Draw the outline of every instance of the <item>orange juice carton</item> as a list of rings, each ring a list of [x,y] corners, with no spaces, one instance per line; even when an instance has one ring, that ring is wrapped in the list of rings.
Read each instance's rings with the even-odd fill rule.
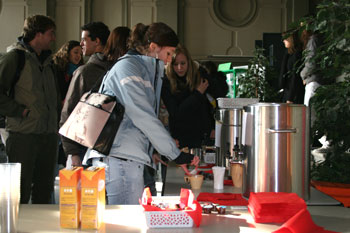
[[[59,196],[60,208],[60,226],[63,228],[78,228],[80,223],[80,211],[81,189],[80,185],[81,181],[81,175],[82,167],[74,167],[69,169],[61,169],[59,172],[60,182],[59,180],[60,192]]]
[[[81,229],[97,229],[100,227],[103,220],[103,216],[105,208],[105,168],[99,167],[90,167],[87,169],[82,171],[82,180],[81,184],[82,188],[81,199]]]

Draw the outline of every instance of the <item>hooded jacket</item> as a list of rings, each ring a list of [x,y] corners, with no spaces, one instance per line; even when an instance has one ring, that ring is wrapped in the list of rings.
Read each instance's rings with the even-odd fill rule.
[[[42,51],[39,57],[28,44],[24,43],[22,38],[20,37],[18,42],[9,47],[7,53],[0,57],[0,114],[7,116],[6,129],[12,132],[18,132],[26,134],[30,133],[37,134],[53,133],[57,132],[58,126],[59,98],[59,94],[52,64],[51,51]],[[25,50],[25,63],[19,79],[14,86],[14,97],[7,95],[13,84],[18,61],[17,53],[14,49]],[[29,109],[29,114],[24,118],[22,114],[25,108]]]

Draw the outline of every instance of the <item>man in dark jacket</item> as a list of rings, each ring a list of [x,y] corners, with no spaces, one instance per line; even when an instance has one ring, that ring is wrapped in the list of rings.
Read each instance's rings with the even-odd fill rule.
[[[90,57],[87,63],[81,66],[74,72],[65,100],[61,115],[60,126],[63,125],[79,101],[82,95],[90,90],[96,83],[98,88],[102,80],[102,78],[108,70],[112,67],[113,63],[107,60],[105,56],[102,53],[108,38],[110,32],[107,26],[101,22],[93,22],[87,24],[82,27],[82,36],[81,45],[83,49],[83,54]],[[86,150],[85,147],[69,139],[62,136],[61,138],[63,147],[66,155],[72,155],[72,165],[81,166],[81,160]]]
[[[50,45],[55,39],[55,32],[56,26],[53,20],[46,16],[40,15],[34,15],[25,20],[22,36],[18,38],[18,42],[12,45],[6,54],[0,57],[0,114],[6,116],[6,129],[9,133],[6,145],[6,151],[10,162],[15,163],[21,163],[21,203],[29,203],[30,197],[33,204],[47,204],[52,203],[52,194],[54,187],[54,172],[57,162],[58,138],[57,132],[58,128],[59,94],[56,80],[53,72]],[[24,51],[24,66],[17,82],[15,79],[18,63],[19,53],[15,50],[20,50]],[[8,95],[11,89],[12,94]]]

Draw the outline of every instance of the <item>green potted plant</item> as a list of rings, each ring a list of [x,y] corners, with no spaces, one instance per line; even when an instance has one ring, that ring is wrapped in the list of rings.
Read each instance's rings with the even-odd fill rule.
[[[264,48],[256,48],[254,52],[253,58],[249,61],[248,68],[244,78],[239,79],[239,84],[237,93],[237,97],[242,98],[258,98],[260,102],[274,102],[278,101],[277,96],[277,92],[272,85],[277,77],[277,72],[270,66],[267,58],[264,54]]]
[[[326,135],[328,140],[331,144],[331,149],[325,156],[324,161],[312,164],[311,171],[311,177],[314,181],[315,186],[321,186],[323,181],[331,190],[330,182],[346,184],[350,184],[350,156],[349,152],[350,144],[350,29],[350,4],[348,0],[325,0],[317,6],[318,10],[315,17],[307,19],[308,23],[301,30],[307,29],[319,32],[323,39],[323,43],[317,50],[314,61],[320,69],[316,70],[329,85],[324,85],[317,89],[316,94],[311,100],[311,105],[315,112],[315,121],[311,129],[312,135]],[[350,206],[350,197],[345,197],[342,202],[346,206]],[[350,185],[343,185],[343,188],[350,190]],[[344,190],[333,191],[333,193],[344,192]]]

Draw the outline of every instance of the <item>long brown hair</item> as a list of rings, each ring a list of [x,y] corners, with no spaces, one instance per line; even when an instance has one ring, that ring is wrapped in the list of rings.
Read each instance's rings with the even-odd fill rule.
[[[301,40],[299,36],[299,31],[297,30],[293,30],[295,31],[288,31],[283,33],[282,36],[287,38],[284,39],[287,40],[291,43],[291,47],[289,48],[288,49],[288,53],[291,54],[292,54],[298,51],[301,51],[303,47]],[[286,37],[287,36],[289,37]]]
[[[301,36],[301,40],[303,44],[303,50],[305,49],[308,42],[310,38],[313,34],[313,32],[309,30],[306,30],[306,29],[302,31]]]
[[[163,23],[159,22],[157,23],[153,23],[147,26],[141,23],[136,24],[133,29],[131,35],[129,43],[129,48],[135,49],[142,54],[147,54],[150,42],[155,42],[158,46],[162,47],[164,46],[175,47],[179,44],[178,38],[175,32],[167,25]]]
[[[174,93],[180,91],[180,87],[178,87],[178,83],[177,81],[178,77],[174,69],[174,64],[176,60],[176,56],[180,55],[178,54],[183,54],[186,58],[188,63],[188,67],[185,77],[186,75],[186,85],[192,92],[199,85],[201,80],[197,66],[192,59],[188,50],[184,47],[178,46],[175,51],[173,55],[171,63],[167,66],[166,73],[168,78],[170,82],[171,92]]]
[[[108,61],[110,61],[115,62],[118,58],[122,56],[126,53],[128,49],[127,45],[130,37],[130,32],[131,30],[127,27],[116,27],[110,34],[107,41],[103,51],[104,55],[106,56]]]

